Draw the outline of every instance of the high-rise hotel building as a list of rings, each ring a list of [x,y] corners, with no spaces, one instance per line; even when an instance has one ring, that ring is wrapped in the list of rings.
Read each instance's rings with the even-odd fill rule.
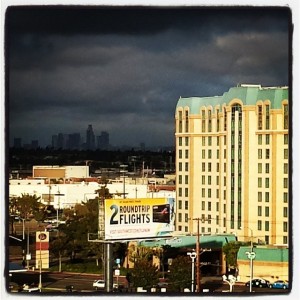
[[[259,85],[243,85],[231,88],[221,96],[211,97],[181,97],[178,101],[175,114],[176,124],[176,178],[177,200],[176,231],[185,234],[196,234],[199,228],[199,234],[234,233],[242,240],[248,240],[252,238],[254,242],[260,242],[268,244],[288,244],[288,225],[289,147],[288,125],[289,127],[288,87],[263,87]]]

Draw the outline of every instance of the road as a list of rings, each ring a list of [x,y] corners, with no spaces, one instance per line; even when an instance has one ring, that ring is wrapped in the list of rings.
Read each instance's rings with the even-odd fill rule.
[[[77,273],[42,272],[42,285],[43,287],[42,292],[49,293],[47,292],[58,293],[66,293],[66,286],[73,285],[75,292],[86,293],[84,292],[95,293],[104,293],[104,291],[97,291],[91,286],[94,280],[103,278],[102,275]],[[221,277],[204,277],[201,281],[201,290],[209,290],[209,293],[222,294],[229,292],[229,285],[223,282]],[[38,284],[39,280],[39,272],[34,272],[30,271],[25,273],[14,273],[12,276],[11,281],[21,285],[25,283],[29,284],[33,283]],[[265,288],[257,288],[253,287],[253,293],[257,294],[273,294],[288,293],[288,290],[273,289]],[[242,283],[234,284],[233,293],[242,293],[246,296],[249,292],[249,287],[247,287]],[[118,279],[119,284],[127,287],[127,279],[123,276],[119,276]],[[117,278],[115,277],[113,282],[117,282]],[[126,288],[121,291],[126,293]]]

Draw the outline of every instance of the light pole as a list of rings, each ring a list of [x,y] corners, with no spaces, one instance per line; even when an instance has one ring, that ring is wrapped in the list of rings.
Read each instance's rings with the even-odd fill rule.
[[[125,190],[125,173],[127,172],[126,167],[127,169],[128,165],[121,165],[119,166],[123,169],[119,171],[124,175],[122,175],[123,179],[123,199],[125,199],[125,193],[126,195]]]
[[[194,277],[195,279],[194,270],[195,258],[197,257],[197,253],[193,251],[194,252],[187,252],[187,256],[188,254],[192,260],[192,279],[191,288],[191,292],[194,292]]]
[[[248,258],[250,261],[250,275],[249,290],[250,294],[252,292],[252,288],[253,274],[253,260],[255,259],[255,255],[256,255],[254,251],[253,250],[253,230],[251,228],[247,227],[245,227],[245,228],[250,230],[251,234],[250,248],[250,252],[247,251],[246,254]]]

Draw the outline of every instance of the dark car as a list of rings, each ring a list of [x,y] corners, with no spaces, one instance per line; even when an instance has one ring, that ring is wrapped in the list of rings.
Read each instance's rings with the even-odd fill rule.
[[[270,283],[270,281],[260,278],[257,278],[252,280],[252,287],[258,287],[262,288],[269,287]],[[249,286],[250,286],[250,281],[249,281],[244,285]]]

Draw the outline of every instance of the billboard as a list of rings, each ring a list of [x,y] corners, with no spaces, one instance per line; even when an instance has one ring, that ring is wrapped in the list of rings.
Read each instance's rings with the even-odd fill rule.
[[[122,240],[133,239],[150,238],[168,236],[174,231],[175,211],[175,198],[139,198],[135,199],[105,199],[105,240]]]

